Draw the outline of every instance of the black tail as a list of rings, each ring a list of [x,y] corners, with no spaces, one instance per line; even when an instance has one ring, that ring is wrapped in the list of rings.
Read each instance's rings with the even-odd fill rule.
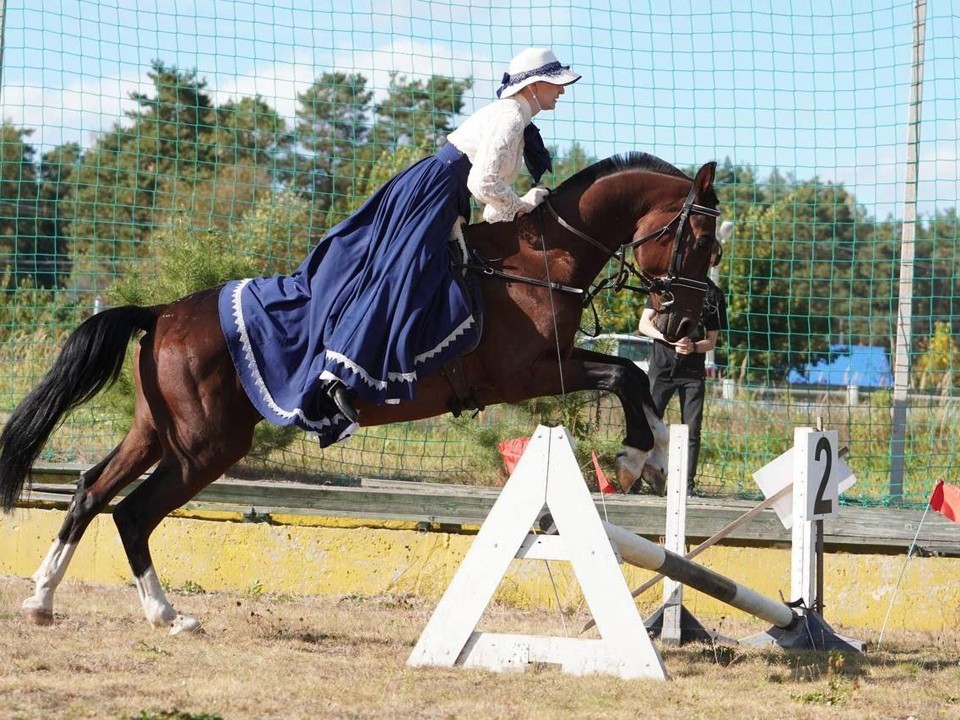
[[[122,368],[128,344],[135,331],[152,331],[157,317],[156,308],[125,306],[105,311],[88,318],[69,336],[54,365],[40,383],[16,408],[0,434],[0,501],[4,510],[9,512],[19,498],[27,475],[50,435],[65,414],[88,401],[116,380]]]

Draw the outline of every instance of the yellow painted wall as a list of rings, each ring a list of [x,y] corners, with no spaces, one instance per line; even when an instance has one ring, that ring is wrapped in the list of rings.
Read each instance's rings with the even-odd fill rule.
[[[202,517],[168,517],[155,533],[150,546],[159,577],[175,589],[189,582],[208,590],[249,590],[257,587],[268,593],[356,595],[409,594],[439,600],[474,536],[418,531],[408,523],[290,516],[272,518],[276,524],[240,523],[232,513],[207,513]],[[825,558],[826,612],[829,622],[851,628],[880,629],[903,566],[904,557],[833,553]],[[887,628],[940,631],[960,625],[960,558],[913,558],[909,563]],[[62,510],[18,509],[12,515],[0,516],[0,575],[30,577],[46,553],[64,519]],[[790,595],[790,550],[718,546],[702,554],[703,564],[772,598]],[[102,514],[91,524],[73,560],[66,578],[102,584],[128,584],[132,578],[111,516]],[[517,561],[499,590],[498,600],[521,606],[552,607],[557,602],[544,561]],[[688,589],[684,604],[700,619],[722,631],[722,618],[740,612]],[[566,563],[550,564],[562,605],[577,608],[582,600],[575,578]],[[624,569],[629,587],[635,588],[652,574],[629,566]],[[646,614],[659,604],[661,591],[657,588],[643,595],[641,608]]]

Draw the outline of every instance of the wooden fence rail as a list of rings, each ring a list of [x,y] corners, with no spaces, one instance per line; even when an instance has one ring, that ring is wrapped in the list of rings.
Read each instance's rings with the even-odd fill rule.
[[[369,519],[373,521],[403,521],[420,524],[424,530],[437,529],[473,532],[483,521],[499,494],[499,489],[447,484],[364,479],[350,486],[325,485],[286,481],[246,480],[224,477],[209,486],[184,508],[189,511],[233,511],[251,520],[270,521],[273,515]],[[825,542],[829,549],[856,552],[901,553],[908,548],[917,531],[922,512],[914,509],[843,506],[839,518],[825,522]],[[602,518],[633,532],[650,537],[662,537],[665,532],[665,502],[656,496],[593,495]],[[693,545],[712,534],[753,507],[759,500],[724,498],[690,498],[687,508],[687,536]],[[67,507],[80,473],[85,467],[74,465],[37,465],[31,473],[32,489],[21,499],[21,506]],[[960,527],[935,513],[928,513],[918,540],[919,552],[960,557]],[[727,542],[766,545],[788,545],[792,538],[772,510],[765,510],[736,530]]]

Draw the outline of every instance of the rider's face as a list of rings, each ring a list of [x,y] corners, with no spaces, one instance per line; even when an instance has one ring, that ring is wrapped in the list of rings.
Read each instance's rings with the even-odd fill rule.
[[[561,85],[555,85],[551,83],[541,81],[532,84],[531,87],[532,94],[542,110],[551,110],[555,109],[559,96],[565,93],[565,88]]]

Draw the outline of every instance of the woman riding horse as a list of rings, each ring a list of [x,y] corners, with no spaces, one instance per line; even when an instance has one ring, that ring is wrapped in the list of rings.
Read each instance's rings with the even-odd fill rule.
[[[347,437],[359,427],[355,398],[375,404],[413,399],[418,379],[432,373],[447,361],[476,347],[480,333],[471,303],[450,268],[449,239],[458,218],[470,218],[469,194],[485,205],[482,216],[489,223],[508,222],[540,205],[548,191],[536,186],[520,198],[511,187],[524,157],[536,183],[545,171],[552,169],[550,156],[530,119],[541,111],[554,109],[564,87],[581,79],[547,49],[529,48],[514,57],[497,93],[499,99],[478,111],[450,134],[444,148],[395,176],[353,215],[331,230],[292,275],[228,282],[220,295],[220,317],[230,352],[244,388],[259,413],[278,426],[294,424],[316,433],[323,447]]]
[[[662,490],[668,435],[651,399],[647,377],[632,361],[578,348],[575,341],[586,299],[597,293],[596,277],[614,261],[621,267],[616,287],[635,259],[641,287],[655,294],[656,327],[673,342],[694,329],[702,311],[710,253],[716,242],[717,199],[713,184],[716,163],[705,163],[692,179],[665,161],[639,152],[606,158],[573,175],[531,212],[517,215],[512,222],[478,223],[464,228],[464,241],[484,270],[477,278],[487,314],[477,347],[460,359],[456,375],[477,407],[587,390],[615,393],[623,410],[625,433],[616,461],[618,481],[625,492],[640,477]],[[200,621],[177,611],[166,597],[150,553],[150,537],[164,517],[190,500],[249,453],[258,423],[278,417],[259,408],[245,387],[221,326],[222,288],[208,288],[163,305],[113,307],[87,318],[67,339],[51,369],[7,419],[0,435],[0,505],[8,512],[16,505],[33,465],[64,416],[117,380],[132,340],[139,335],[132,363],[135,394],[134,416],[127,434],[106,457],[83,471],[58,534],[34,576],[34,593],[23,602],[23,611],[37,623],[53,622],[54,595],[89,524],[123,491],[140,479],[113,507],[113,515],[148,622],[175,632],[197,630]],[[418,389],[412,398],[398,404],[358,401],[363,426],[370,426],[439,416],[463,405],[448,371],[424,373],[425,362],[415,368]],[[282,302],[274,305],[275,342],[286,342]],[[387,299],[417,290],[402,285],[384,290]],[[400,388],[412,389],[408,381],[387,378]],[[418,322],[439,324],[440,319],[419,317]],[[325,347],[320,336],[308,346]],[[287,288],[300,294],[312,288]],[[255,365],[261,358],[241,358]]]

